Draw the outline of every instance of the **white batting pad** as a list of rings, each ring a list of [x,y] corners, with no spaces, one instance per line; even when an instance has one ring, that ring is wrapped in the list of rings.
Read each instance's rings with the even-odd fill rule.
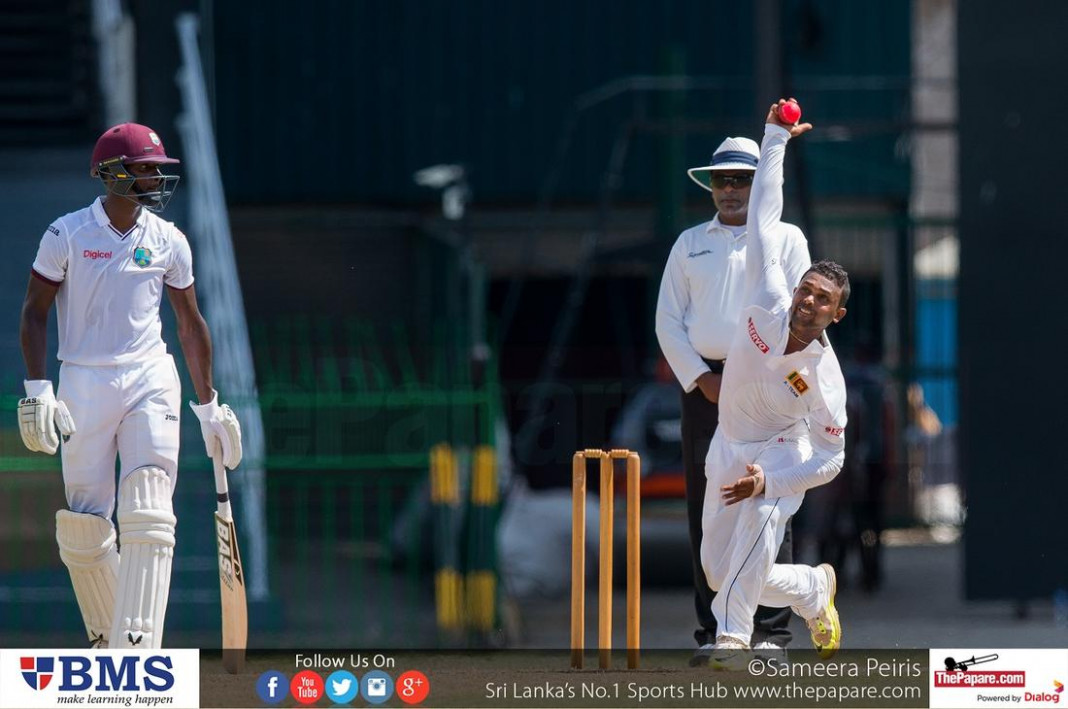
[[[118,495],[117,517],[121,552],[115,614],[110,634],[110,648],[161,648],[171,575],[176,521],[172,507],[170,477],[157,467],[145,467],[132,471],[121,484]]]
[[[96,515],[61,510],[56,513],[56,536],[61,558],[69,572],[74,590],[90,641],[98,647],[107,647],[114,610],[118,572],[120,563],[116,545],[116,532],[110,521]]]

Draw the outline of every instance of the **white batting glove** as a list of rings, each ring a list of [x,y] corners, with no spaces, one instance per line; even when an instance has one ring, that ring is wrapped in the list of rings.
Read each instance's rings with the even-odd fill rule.
[[[56,400],[51,380],[24,380],[26,397],[21,399],[18,404],[19,424],[22,441],[28,450],[46,453],[53,456],[58,448],[60,441],[57,431],[57,425],[64,442],[76,432],[75,424],[64,402]]]
[[[208,403],[201,405],[189,402],[200,423],[208,457],[212,457],[217,446],[221,446],[224,466],[231,470],[238,466],[242,458],[241,428],[238,420],[228,405],[217,403],[217,391],[213,390],[212,400]]]

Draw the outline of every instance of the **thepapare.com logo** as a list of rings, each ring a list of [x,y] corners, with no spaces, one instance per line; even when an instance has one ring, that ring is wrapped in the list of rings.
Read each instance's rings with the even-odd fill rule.
[[[130,707],[185,706],[199,706],[199,650],[143,651],[117,650],[83,651],[60,650],[43,653],[38,650],[0,650],[0,684],[4,689],[0,694],[0,709],[11,707],[47,707],[91,703]]]

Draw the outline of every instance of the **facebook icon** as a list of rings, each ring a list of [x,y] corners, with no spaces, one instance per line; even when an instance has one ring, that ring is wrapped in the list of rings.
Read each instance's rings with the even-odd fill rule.
[[[281,672],[270,670],[262,674],[258,679],[256,685],[257,692],[259,696],[265,703],[272,704],[278,704],[288,695],[289,683],[288,678]]]

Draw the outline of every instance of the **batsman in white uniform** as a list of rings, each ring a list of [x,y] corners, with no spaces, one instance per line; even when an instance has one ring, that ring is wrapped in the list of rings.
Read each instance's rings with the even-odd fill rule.
[[[58,218],[44,232],[33,267],[21,315],[20,339],[27,371],[26,397],[19,402],[20,433],[28,450],[54,454],[62,441],[62,469],[67,506],[56,513],[56,534],[61,558],[67,567],[91,644],[95,647],[161,648],[170,582],[176,522],[172,506],[179,450],[180,384],[174,361],[161,337],[160,302],[165,289],[176,315],[179,338],[199,401],[190,403],[199,420],[208,455],[220,449],[226,467],[235,468],[241,460],[241,428],[229,407],[218,403],[211,376],[212,352],[210,333],[197,305],[190,248],[185,236],[171,223],[157,217],[172,195],[179,176],[163,174],[160,167],[180,162],[168,157],[158,135],[146,126],[128,123],[109,128],[95,143],[89,173],[102,181],[106,193],[87,207]],[[52,302],[56,302],[60,369],[58,399],[46,374],[46,325]]]
[[[707,489],[703,519],[702,562],[710,587],[718,591],[712,606],[718,630],[713,662],[750,647],[756,605],[791,608],[807,621],[814,645],[827,658],[838,649],[842,633],[834,601],[836,582],[833,567],[773,563],[783,537],[785,521],[799,509],[805,490],[832,480],[843,463],[846,391],[842,371],[823,330],[843,317],[849,293],[848,274],[836,263],[821,260],[810,267],[791,296],[781,262],[783,160],[787,141],[811,129],[811,124],[789,125],[778,119],[781,100],[770,109],[750,199],[746,267],[747,305],[727,357],[720,390],[720,421],[706,460]]]

